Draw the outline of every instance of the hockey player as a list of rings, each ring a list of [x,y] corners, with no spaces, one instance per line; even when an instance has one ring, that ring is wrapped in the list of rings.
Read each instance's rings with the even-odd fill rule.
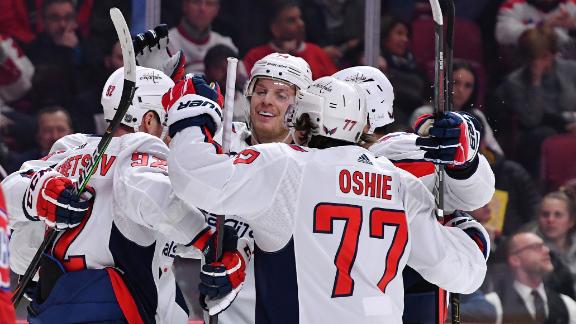
[[[15,323],[15,314],[14,309],[10,300],[11,293],[10,292],[10,278],[8,240],[9,242],[8,219],[4,198],[1,185],[0,188],[0,322],[8,324]]]
[[[292,143],[292,137],[288,129],[284,125],[284,117],[288,107],[292,104],[299,90],[307,88],[313,80],[309,65],[301,58],[287,54],[273,53],[256,62],[251,71],[250,78],[245,93],[245,107],[234,107],[238,109],[245,108],[248,124],[234,122],[231,140],[231,152],[240,152],[252,145],[277,142]],[[255,319],[256,292],[253,272],[254,262],[248,264],[245,284],[231,305],[219,315],[219,322],[223,324],[248,323],[254,323]],[[237,231],[238,236],[253,239],[252,231],[246,221],[233,215],[227,215],[226,224],[234,227]],[[216,223],[216,215],[207,214],[207,222],[214,227]],[[220,142],[221,132],[215,136],[215,141]],[[205,321],[209,319],[205,312]]]
[[[431,144],[438,146],[439,142],[433,143],[434,139],[419,137],[418,134],[399,132],[386,134],[381,131],[394,121],[393,106],[394,95],[392,86],[380,70],[365,65],[342,70],[333,76],[340,79],[356,83],[366,91],[371,133],[378,132],[381,137],[375,144],[369,146],[369,150],[377,156],[384,156],[391,160],[394,164],[418,177],[432,193],[436,193],[437,174],[433,163],[447,164],[445,182],[445,210],[449,213],[455,210],[475,210],[490,201],[494,191],[494,175],[485,157],[480,154],[467,156],[461,155],[459,162],[444,158],[449,156],[428,151]],[[428,283],[409,267],[405,268],[403,275],[406,292],[404,320],[408,322],[429,323],[444,322],[446,303],[445,292]],[[474,134],[479,126],[467,122],[474,120],[461,113],[451,113],[453,122],[471,128],[469,133]],[[425,127],[431,127],[429,114],[418,123],[422,132]],[[478,149],[479,139],[474,137],[475,141],[468,141],[474,147],[464,148],[470,153]]]
[[[174,84],[168,76],[157,70],[137,66],[134,99],[90,182],[95,197],[91,199],[76,199],[71,189],[99,141],[99,137],[81,134],[69,135],[58,141],[44,161],[30,161],[23,166],[21,173],[12,175],[5,180],[10,192],[9,207],[15,213],[10,222],[18,236],[19,229],[42,223],[60,230],[70,227],[74,228],[62,232],[52,248],[50,259],[63,270],[54,272],[51,266],[42,266],[40,285],[30,310],[30,321],[61,322],[85,322],[123,320],[130,322],[187,323],[188,311],[182,295],[176,285],[171,268],[178,244],[188,244],[203,249],[211,246],[210,233],[199,211],[186,205],[173,194],[167,174],[166,160],[168,149],[161,139],[165,114],[161,104],[161,96]],[[105,118],[111,121],[119,102],[123,85],[123,70],[119,69],[110,76],[103,90],[102,97]],[[12,269],[21,275],[30,260],[29,256]],[[27,176],[26,169],[36,171],[31,179]],[[237,262],[238,255],[228,256]],[[38,171],[38,165],[47,167]]]
[[[396,274],[408,264],[415,268],[427,279],[447,289],[463,293],[472,292],[482,283],[486,269],[484,255],[461,228],[481,242],[483,252],[487,251],[487,234],[478,223],[469,218],[453,222],[461,229],[444,227],[435,221],[433,197],[417,178],[394,166],[384,158],[377,159],[366,149],[356,145],[368,119],[363,97],[353,85],[329,77],[318,80],[306,91],[300,91],[294,120],[299,125],[306,119],[314,131],[308,148],[276,143],[250,147],[237,154],[233,159],[218,154],[214,143],[207,143],[221,126],[220,107],[215,100],[196,94],[195,89],[205,89],[205,82],[196,76],[183,91],[170,92],[167,100],[169,132],[173,137],[169,159],[170,175],[175,193],[188,203],[215,213],[240,216],[249,222],[254,232],[256,286],[257,290],[256,323],[310,323],[333,322],[376,323],[400,323],[403,306],[403,291],[401,279]],[[222,271],[215,273],[203,272],[204,280],[211,276],[217,279],[225,275]]]

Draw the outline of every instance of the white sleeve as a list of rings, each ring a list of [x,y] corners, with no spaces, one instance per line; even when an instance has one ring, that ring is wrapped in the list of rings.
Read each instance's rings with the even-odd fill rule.
[[[408,218],[411,240],[411,251],[408,261],[408,265],[417,271],[428,281],[450,292],[468,294],[477,290],[483,283],[487,268],[484,257],[478,246],[465,232],[458,228],[442,226],[436,219],[434,212],[435,207],[433,196],[418,179],[406,172],[399,172],[402,176],[401,188],[406,214]]]
[[[504,45],[516,45],[520,36],[525,30],[534,26],[534,22],[532,25],[523,23],[523,18],[524,7],[520,5],[504,3],[498,13],[495,31],[495,37],[499,44]]]
[[[188,244],[200,233],[207,228],[203,214],[199,210],[184,203],[173,192],[166,169],[166,156],[169,150],[160,140],[144,143],[135,154],[144,154],[148,155],[146,164],[136,162],[131,159],[132,152],[120,160],[121,162],[114,174],[114,203],[117,210],[136,223],[159,231],[178,243],[183,244]]]
[[[485,157],[479,154],[477,167],[469,172],[451,172],[445,175],[445,204],[444,208],[448,211],[460,210],[469,211],[477,209],[483,206],[489,202],[493,196],[495,180],[494,175],[488,162]],[[409,172],[418,177],[424,184],[430,192],[435,193],[435,187],[437,175],[434,169],[433,163],[424,160],[424,152],[415,143],[417,135],[409,133],[392,133],[383,137],[368,149],[378,157],[382,156],[391,160],[396,166]]]
[[[569,319],[569,323],[576,323],[576,301],[575,301],[571,298],[570,297],[563,294],[559,294],[564,303],[568,311]]]
[[[491,200],[495,190],[495,178],[492,170],[488,162],[484,156],[480,154],[478,156],[478,165],[475,171],[470,175],[460,178],[451,176],[448,172],[445,177],[445,210],[450,211],[457,210],[470,211],[475,210],[487,204]]]
[[[170,177],[176,194],[186,202],[199,208],[215,214],[226,215],[239,215],[249,221],[259,216],[264,212],[271,208],[288,167],[290,161],[285,154],[274,154],[265,151],[273,144],[262,145],[242,151],[234,158],[227,155],[217,153],[213,144],[205,142],[205,137],[199,127],[190,127],[178,133],[172,140],[170,144],[171,149],[169,159]]]
[[[28,221],[30,222],[20,223],[12,227],[12,232],[10,236],[9,246],[10,256],[10,267],[12,271],[20,275],[23,275],[41,244],[43,240],[45,231],[43,222],[39,221]]]

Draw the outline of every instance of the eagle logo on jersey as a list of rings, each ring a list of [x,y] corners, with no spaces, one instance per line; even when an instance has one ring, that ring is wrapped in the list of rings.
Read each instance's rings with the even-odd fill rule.
[[[334,135],[337,129],[338,128],[334,128],[330,130],[325,126],[323,126],[323,130],[325,134],[330,135]]]

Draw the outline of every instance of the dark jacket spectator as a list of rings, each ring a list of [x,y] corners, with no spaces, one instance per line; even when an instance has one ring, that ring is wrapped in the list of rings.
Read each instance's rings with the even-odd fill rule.
[[[506,152],[507,156],[515,157],[517,152],[517,159],[534,177],[538,176],[539,169],[540,147],[545,138],[559,132],[576,132],[576,62],[563,60],[557,57],[558,49],[557,38],[553,31],[548,28],[540,27],[527,30],[521,39],[519,46],[525,62],[523,66],[509,75],[501,86],[497,90],[498,104],[493,107],[493,117],[498,120],[499,128],[503,130],[502,135],[506,134],[506,130],[517,128],[517,138],[509,149],[520,148],[516,151]]]

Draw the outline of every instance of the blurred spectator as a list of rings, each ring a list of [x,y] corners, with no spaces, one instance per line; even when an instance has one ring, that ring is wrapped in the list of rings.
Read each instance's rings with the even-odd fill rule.
[[[217,82],[221,87],[222,92],[224,95],[226,91],[227,69],[227,57],[238,57],[234,50],[224,45],[217,45],[209,49],[204,59],[205,71],[205,77],[210,82]],[[234,101],[234,111],[233,120],[245,122],[246,120],[246,114],[244,111],[245,106],[239,103],[244,102],[242,93],[247,77],[239,68],[237,71]]]
[[[40,110],[37,115],[37,127],[36,136],[37,148],[24,152],[11,154],[9,161],[6,164],[6,170],[10,173],[19,169],[24,161],[40,159],[48,154],[53,144],[59,139],[73,132],[70,116],[64,108],[57,106],[52,106]]]
[[[204,65],[203,60],[208,50],[215,45],[222,44],[228,46],[237,52],[237,49],[229,37],[225,37],[211,30],[211,25],[214,19],[218,14],[220,6],[219,0],[182,0],[182,9],[183,15],[178,26],[169,30],[170,48],[175,51],[182,50],[187,59],[186,72],[191,73],[204,73]]]
[[[569,297],[554,291],[544,281],[544,277],[552,272],[554,268],[550,256],[550,250],[538,236],[532,233],[523,232],[513,235],[506,246],[507,264],[511,272],[506,279],[496,285],[494,293],[487,294],[486,298],[495,306],[498,312],[498,318],[497,323],[574,323],[576,319],[576,302]]]
[[[573,281],[576,282],[576,252],[575,229],[576,213],[574,205],[574,200],[569,197],[565,192],[557,191],[548,194],[544,196],[540,204],[537,220],[537,228],[533,231],[541,236],[549,247],[569,269],[572,275]]]
[[[425,77],[418,68],[413,55],[409,47],[411,32],[408,24],[401,20],[390,16],[383,16],[381,26],[381,37],[382,55],[386,62],[386,68],[384,71],[394,88],[395,96],[395,114],[395,118],[402,122],[407,123],[409,117],[415,109],[423,104],[423,100],[426,84]]]
[[[422,0],[388,0],[383,3],[387,3],[385,12],[395,17],[397,17],[405,21],[409,21],[422,12],[429,14],[430,10],[429,2]],[[490,0],[454,0],[455,6],[456,16],[473,21],[478,19],[490,2]]]
[[[116,38],[108,39],[104,56],[100,63],[100,68],[93,72],[91,85],[83,88],[79,94],[74,99],[72,119],[77,132],[92,134],[103,134],[108,124],[103,117],[103,113],[100,101],[103,87],[106,81],[111,74],[119,68],[123,66],[123,57],[120,44]]]
[[[307,30],[307,40],[322,46],[324,50],[328,53],[334,62],[340,62],[346,51],[358,44],[363,37],[364,23],[364,1],[360,0],[315,0],[311,1],[301,1],[301,7]]]
[[[576,2],[569,0],[506,0],[501,6],[498,13],[495,35],[498,42],[502,45],[517,45],[522,34],[528,30],[542,25],[549,28],[553,29],[558,37],[560,43],[564,44],[570,41],[576,28]]]
[[[32,85],[32,78],[34,74],[34,67],[28,58],[24,54],[21,49],[12,38],[0,34],[0,104],[10,103],[24,96],[30,89]]]
[[[11,106],[15,101],[24,96],[30,89],[32,85],[32,78],[34,74],[34,68],[32,64],[12,38],[0,34],[0,141],[7,146],[4,151],[8,148],[13,149],[25,148],[31,144],[33,140],[30,134],[30,127],[34,122],[32,118]]]
[[[276,52],[289,54],[303,58],[310,66],[314,79],[326,76],[331,75],[338,70],[326,52],[317,45],[309,42],[305,42],[305,24],[302,18],[302,14],[297,2],[289,0],[279,1],[272,15],[269,26],[272,37],[270,43],[249,50],[243,60],[247,71],[251,70],[255,62],[267,55]]]
[[[556,34],[549,28],[543,27],[537,27],[526,31],[521,38],[519,45],[524,65],[507,76],[504,82],[497,90],[498,105],[493,106],[494,119],[498,120],[499,128],[502,136],[506,135],[513,136],[516,126],[518,139],[514,141],[512,149],[519,147],[517,160],[536,178],[539,171],[540,149],[543,140],[549,136],[559,132],[576,132],[575,104],[576,100],[576,62],[564,60],[557,57],[558,47]],[[511,156],[515,155],[513,151]]]
[[[33,85],[34,90],[33,99],[35,106],[39,107],[56,103],[63,104],[66,108],[70,107],[72,98],[90,80],[84,74],[85,70],[84,61],[85,52],[83,48],[83,42],[77,32],[76,13],[73,0],[44,0],[41,13],[45,28],[43,32],[38,35],[37,39],[26,48],[27,53],[36,68],[36,73]]]
[[[477,82],[478,79],[476,71],[468,61],[461,59],[454,59],[453,66],[453,111],[466,111],[476,116],[483,123],[483,140],[485,145],[492,151],[500,155],[504,154],[499,144],[495,138],[492,130],[484,113],[475,106],[477,99],[479,86]],[[417,118],[423,114],[429,114],[434,112],[434,108],[428,104],[415,110],[410,119],[410,125],[413,125]]]
[[[43,17],[39,15],[43,6],[48,0],[23,1],[21,0],[4,0],[0,2],[0,33],[8,35],[14,38],[20,43],[27,44],[35,39],[36,34],[44,30]],[[78,6],[78,14],[76,17],[76,21],[83,36],[88,36],[90,32],[90,21],[93,7],[96,1],[94,0],[78,0],[73,2]],[[102,2],[103,0],[97,1]]]

